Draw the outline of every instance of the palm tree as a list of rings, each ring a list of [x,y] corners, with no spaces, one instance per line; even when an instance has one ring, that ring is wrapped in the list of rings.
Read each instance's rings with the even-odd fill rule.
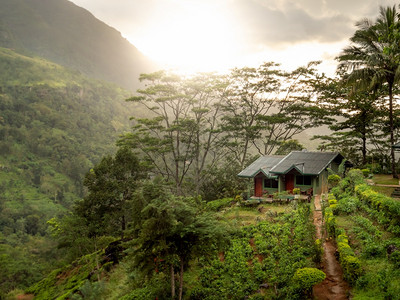
[[[356,87],[370,90],[387,88],[388,93],[389,107],[390,143],[394,146],[393,98],[393,88],[400,78],[400,16],[395,7],[381,7],[379,16],[376,21],[372,23],[369,19],[364,19],[356,23],[358,29],[350,40],[352,44],[343,50],[341,54],[336,58],[339,62],[338,71],[346,70],[347,74],[346,79],[348,83]],[[396,172],[395,163],[394,150],[391,146],[391,161],[393,178],[398,178]]]

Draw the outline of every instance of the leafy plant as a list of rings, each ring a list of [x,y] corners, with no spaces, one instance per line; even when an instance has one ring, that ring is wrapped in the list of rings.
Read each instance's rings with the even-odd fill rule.
[[[313,286],[321,282],[326,278],[326,274],[322,271],[318,269],[314,268],[303,268],[296,270],[296,271],[293,277],[293,281],[300,286],[303,290],[307,291],[311,290]]]
[[[332,174],[328,176],[328,183],[330,186],[331,187],[336,187],[339,183],[341,179],[340,175]]]
[[[206,203],[206,205],[208,209],[214,211],[218,211],[222,208],[230,206],[234,201],[234,199],[232,198],[225,198],[221,199],[215,200]]]

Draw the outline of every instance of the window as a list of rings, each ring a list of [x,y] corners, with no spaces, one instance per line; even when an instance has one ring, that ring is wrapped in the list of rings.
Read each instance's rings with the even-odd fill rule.
[[[310,176],[296,176],[296,185],[312,185],[312,177]]]
[[[264,188],[278,188],[278,181],[274,179],[270,179],[266,178],[265,180],[264,178]]]

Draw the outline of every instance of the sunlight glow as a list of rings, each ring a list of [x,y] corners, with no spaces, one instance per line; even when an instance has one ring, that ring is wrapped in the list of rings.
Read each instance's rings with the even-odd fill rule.
[[[165,67],[172,68],[187,72],[202,71],[222,71],[232,68],[235,60],[240,56],[243,49],[241,46],[242,42],[238,33],[240,29],[237,23],[230,17],[227,7],[206,1],[189,1],[180,1],[178,13],[175,11],[174,15],[160,19],[149,27],[134,42],[139,50]]]
[[[328,45],[321,43],[313,42],[291,45],[289,45],[280,49],[274,49],[266,48],[256,54],[249,60],[249,64],[266,61],[272,61],[281,64],[282,69],[287,70],[293,70],[299,67],[305,66],[312,61],[322,61],[318,68],[322,72],[329,76],[335,76],[337,64],[334,57],[338,56],[341,50],[346,45],[347,41],[343,41]]]

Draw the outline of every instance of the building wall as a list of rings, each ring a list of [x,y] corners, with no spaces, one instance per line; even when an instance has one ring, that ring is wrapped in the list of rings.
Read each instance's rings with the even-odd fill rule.
[[[315,189],[316,193],[327,193],[328,191],[328,174],[329,174],[327,170],[324,170],[319,176],[319,186]]]
[[[281,192],[285,190],[285,182],[283,181],[283,177],[281,176],[279,176],[278,183],[278,191]]]

